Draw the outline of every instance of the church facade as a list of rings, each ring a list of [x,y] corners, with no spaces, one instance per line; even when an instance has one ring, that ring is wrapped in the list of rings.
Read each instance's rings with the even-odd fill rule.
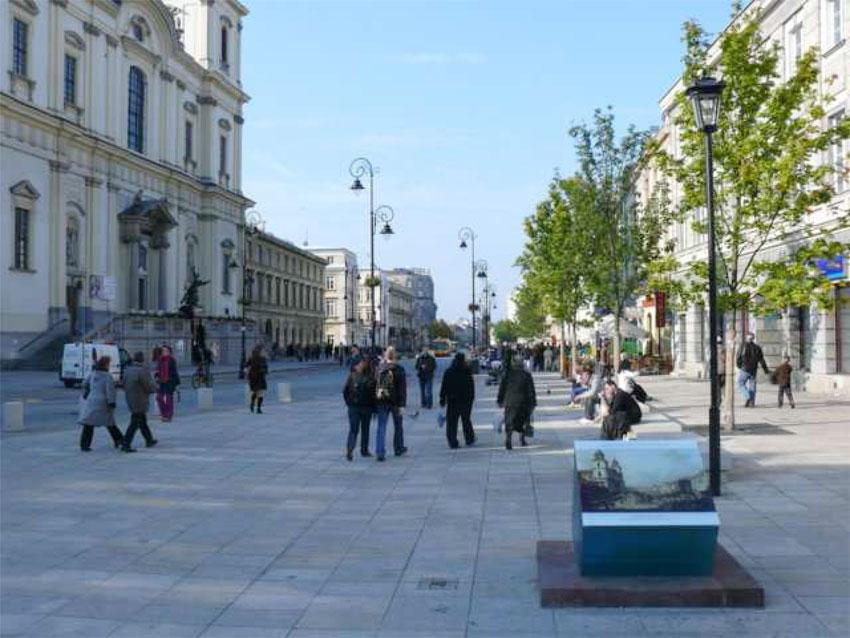
[[[241,21],[248,11],[238,0],[200,0],[194,3],[165,0],[9,0],[0,5],[0,67],[5,70],[0,88],[0,275],[0,355],[4,362],[27,359],[54,342],[87,336],[114,337],[109,325],[135,318],[176,316],[182,297],[195,271],[207,284],[199,289],[199,314],[225,323],[239,317],[242,285],[237,252],[245,210],[253,204],[241,191],[242,108],[249,98],[240,85]]]

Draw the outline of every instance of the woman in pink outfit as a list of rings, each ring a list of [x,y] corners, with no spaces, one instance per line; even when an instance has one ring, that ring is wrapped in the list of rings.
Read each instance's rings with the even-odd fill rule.
[[[176,362],[172,355],[171,350],[169,346],[162,346],[161,354],[156,364],[156,369],[155,374],[158,385],[157,402],[162,420],[168,422],[172,420],[174,411],[174,394],[177,388],[180,384],[180,380]]]

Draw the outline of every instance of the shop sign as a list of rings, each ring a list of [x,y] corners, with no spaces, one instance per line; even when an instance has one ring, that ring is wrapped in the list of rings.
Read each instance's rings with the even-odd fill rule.
[[[822,259],[816,260],[816,265],[819,271],[830,281],[840,281],[847,278],[847,274],[845,268],[845,258],[843,254],[830,259]]]

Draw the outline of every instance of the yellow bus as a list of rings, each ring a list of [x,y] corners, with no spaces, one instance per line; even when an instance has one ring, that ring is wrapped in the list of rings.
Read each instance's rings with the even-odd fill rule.
[[[430,344],[430,348],[433,352],[435,357],[444,357],[451,356],[455,350],[454,344],[451,340],[444,338],[436,338],[431,340]]]

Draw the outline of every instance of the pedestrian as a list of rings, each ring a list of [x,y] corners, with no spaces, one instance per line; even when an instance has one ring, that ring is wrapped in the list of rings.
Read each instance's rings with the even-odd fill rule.
[[[544,365],[544,369],[547,373],[552,371],[554,354],[552,349],[550,345],[547,345],[543,353]]]
[[[762,348],[756,343],[754,334],[750,332],[746,334],[745,341],[737,358],[737,366],[739,370],[738,381],[739,390],[746,401],[744,407],[755,407],[755,403],[757,384],[757,370],[760,364],[765,374],[769,374],[769,370],[764,359]]]
[[[419,383],[421,402],[421,407],[427,409],[433,408],[433,379],[436,368],[436,360],[426,347],[423,347],[421,352],[415,362],[415,367]]]
[[[246,367],[247,371],[247,377],[250,393],[250,412],[255,413],[255,405],[257,414],[262,414],[262,406],[264,398],[264,393],[267,388],[268,363],[266,358],[263,354],[263,345],[256,345],[253,350]]]
[[[475,392],[473,376],[463,353],[459,352],[455,356],[452,363],[444,373],[442,379],[440,393],[440,407],[446,407],[446,434],[448,442],[450,448],[455,449],[459,447],[457,435],[458,420],[462,420],[463,435],[467,446],[473,445],[476,439],[471,420],[471,413]]]
[[[508,451],[512,449],[512,438],[514,430],[520,433],[520,442],[523,447],[527,445],[526,438],[526,430],[530,425],[530,420],[536,405],[536,394],[532,375],[523,368],[521,358],[516,363],[504,376],[500,384],[497,397],[497,405],[504,408],[505,437],[505,446]]]
[[[114,424],[114,410],[116,406],[116,393],[115,384],[110,371],[110,356],[102,356],[97,360],[93,369],[83,384],[83,402],[78,423],[82,428],[80,440],[81,451],[90,452],[95,427],[106,427],[111,436],[116,449],[122,446],[124,442],[124,438],[121,432]]]
[[[596,416],[596,406],[600,404],[603,385],[603,368],[602,364],[597,362],[591,375],[589,381],[589,388],[577,399],[583,403],[584,411],[584,416],[580,419],[580,423],[587,425],[594,423]]]
[[[792,368],[789,356],[785,356],[782,364],[775,368],[772,375],[772,379],[778,386],[778,407],[782,409],[784,396],[787,396],[791,409],[795,408],[795,404],[791,389]]]
[[[350,355],[347,360],[346,364],[349,369],[349,371],[353,371],[356,366],[363,358],[359,346],[353,345],[350,350]]]
[[[607,407],[607,415],[603,418],[602,429],[602,439],[618,440],[631,431],[631,426],[640,422],[642,415],[641,408],[631,394],[619,388],[615,381],[609,380],[604,384],[603,394]]]
[[[369,429],[375,405],[376,383],[368,362],[365,358],[361,358],[350,372],[343,389],[343,397],[347,408],[349,423],[349,431],[347,439],[346,456],[348,461],[353,461],[353,453],[359,432],[360,438],[360,451],[362,457],[370,457],[371,454],[368,449],[369,439]]]
[[[136,352],[131,363],[125,370],[123,380],[126,403],[131,414],[130,422],[124,437],[122,450],[128,453],[137,451],[132,446],[132,442],[137,430],[141,431],[147,448],[155,446],[158,442],[153,436],[147,422],[147,413],[149,409],[149,397],[156,392],[156,386],[148,368],[144,364],[144,352]]]
[[[158,390],[157,399],[161,420],[165,422],[171,422],[174,412],[174,394],[180,384],[180,379],[176,363],[169,346],[163,344],[157,364],[156,373],[156,380],[158,384]]]
[[[394,431],[393,438],[393,448],[395,456],[401,456],[408,451],[404,445],[403,426],[403,410],[406,405],[407,389],[406,374],[404,368],[397,363],[397,355],[395,347],[391,346],[386,349],[384,360],[378,370],[376,386],[377,427],[375,446],[377,461],[384,462],[386,453],[385,443],[387,420],[392,415]]]

